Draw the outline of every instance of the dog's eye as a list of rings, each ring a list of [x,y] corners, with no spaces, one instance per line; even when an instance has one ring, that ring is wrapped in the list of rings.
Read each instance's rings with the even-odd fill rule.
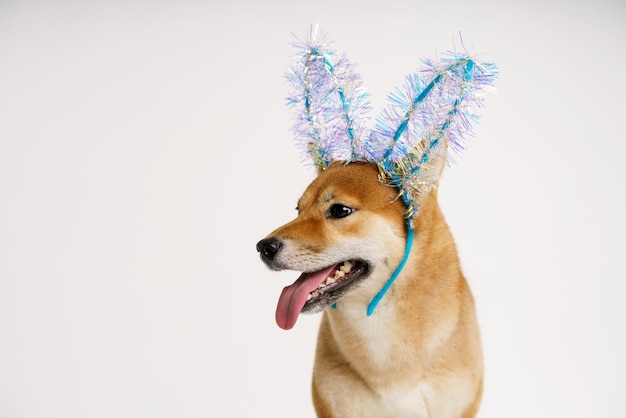
[[[333,204],[330,208],[328,212],[328,217],[337,219],[338,218],[343,218],[349,215],[353,212],[353,209],[344,205],[340,204]]]

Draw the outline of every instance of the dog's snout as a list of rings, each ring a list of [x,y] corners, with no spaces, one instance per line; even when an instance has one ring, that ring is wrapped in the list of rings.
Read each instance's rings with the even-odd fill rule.
[[[282,246],[281,241],[275,238],[267,238],[258,242],[256,246],[257,251],[259,252],[262,259],[266,262],[272,262]]]

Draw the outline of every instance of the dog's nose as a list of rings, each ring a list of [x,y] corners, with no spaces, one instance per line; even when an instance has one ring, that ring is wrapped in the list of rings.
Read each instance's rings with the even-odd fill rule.
[[[275,238],[267,238],[258,242],[256,246],[257,251],[259,252],[261,257],[265,262],[269,262],[273,261],[276,255],[279,251],[282,246],[281,241]]]

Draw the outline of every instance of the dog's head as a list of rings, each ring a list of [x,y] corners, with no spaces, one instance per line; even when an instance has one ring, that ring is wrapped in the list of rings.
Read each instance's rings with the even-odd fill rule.
[[[354,298],[361,298],[367,303],[400,261],[406,237],[405,218],[406,206],[397,198],[398,190],[380,183],[378,169],[374,164],[362,163],[341,164],[337,163],[322,172],[308,187],[298,202],[298,216],[292,221],[277,229],[256,245],[263,261],[273,270],[294,270],[304,272],[294,283],[283,290],[277,306],[276,319],[279,326],[287,330],[293,327],[300,312],[316,313],[349,294]],[[364,288],[372,290],[357,291]]]

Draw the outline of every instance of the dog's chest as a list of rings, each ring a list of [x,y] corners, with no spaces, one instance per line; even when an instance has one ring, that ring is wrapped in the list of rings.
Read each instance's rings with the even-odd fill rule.
[[[367,413],[372,417],[416,418],[429,418],[430,416],[427,405],[427,401],[421,388],[416,386],[415,388],[395,388],[381,393],[380,397],[370,398],[372,404],[368,409]]]
[[[407,347],[402,335],[393,325],[396,317],[391,313],[381,309],[373,316],[368,317],[360,310],[347,306],[343,312],[336,312],[335,315],[343,315],[344,320],[336,323],[331,316],[330,321],[333,337],[337,344],[341,353],[350,359],[351,366],[355,368],[359,374],[369,380],[369,378],[376,380],[378,376],[387,377],[390,371],[400,368],[406,372],[412,373],[416,372],[408,363],[415,361],[412,355],[407,355]],[[401,363],[405,367],[398,367]]]
[[[321,334],[330,338],[323,338],[318,342],[324,346],[324,355],[315,359],[320,365],[319,370],[324,372],[316,375],[317,390],[341,416],[412,418],[450,418],[459,416],[475,395],[475,388],[465,376],[443,370],[425,370],[420,346],[409,342],[401,328],[393,326],[399,323],[389,310],[381,309],[373,316],[367,317],[345,305],[343,310],[326,313],[329,321],[323,321]],[[342,364],[343,370],[336,364]]]
[[[466,391],[462,390],[456,392],[453,386],[445,394],[440,390],[435,390],[431,382],[422,382],[413,387],[400,386],[379,392],[378,396],[366,395],[362,398],[368,400],[362,404],[362,411],[359,416],[368,417],[419,418],[449,418],[458,417],[463,410],[468,401]]]

